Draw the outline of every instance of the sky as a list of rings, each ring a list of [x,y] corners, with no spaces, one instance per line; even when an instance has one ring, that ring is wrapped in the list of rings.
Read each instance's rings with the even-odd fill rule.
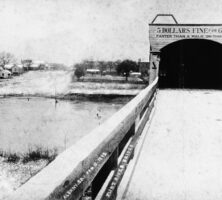
[[[222,23],[222,4],[221,0],[123,0],[32,0],[0,0],[0,22],[1,26],[0,37],[0,51],[6,51],[14,54],[18,60],[28,58],[35,60],[43,60],[49,62],[56,62],[71,65],[84,59],[101,60],[109,60],[128,59],[137,60],[140,58],[144,61],[148,61],[149,57],[149,44],[148,25],[157,13],[170,13],[174,15],[179,23]],[[166,19],[159,19],[160,23]]]

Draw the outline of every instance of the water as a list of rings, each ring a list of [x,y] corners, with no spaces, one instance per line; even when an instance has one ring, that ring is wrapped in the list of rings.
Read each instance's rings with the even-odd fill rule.
[[[50,150],[56,148],[59,153],[78,141],[87,134],[91,132],[95,127],[101,124],[123,106],[130,99],[126,98],[122,98],[110,100],[106,98],[106,101],[90,101],[76,101],[58,100],[58,103],[55,103],[55,99],[49,98],[55,95],[60,96],[79,93],[84,94],[105,94],[109,93],[114,94],[135,94],[141,89],[137,86],[125,85],[120,85],[113,83],[108,84],[102,83],[92,83],[72,82],[73,71],[31,71],[8,80],[0,80],[0,149],[8,152],[25,153],[30,149],[34,149],[40,147],[44,149],[47,148]],[[25,181],[30,178],[30,172],[34,169],[40,169],[44,166],[37,163],[29,165],[20,163],[14,164],[3,162],[1,158],[0,163],[0,199],[11,192]]]
[[[126,102],[123,101],[119,102],[102,102],[78,101],[70,101],[60,100],[56,104],[54,99],[34,97],[30,98],[25,97],[21,98],[14,97],[12,98],[0,98],[0,148],[12,152],[23,152],[30,148],[37,147],[37,146],[51,148],[57,148],[60,152],[67,148],[71,145],[76,143],[81,138],[103,122],[123,106]]]
[[[0,149],[13,152],[23,152],[30,148],[40,147],[53,148],[57,148],[60,152],[77,142],[81,138],[107,119],[124,105],[128,100],[121,97],[119,101],[111,100],[104,102],[80,101],[71,101],[59,100],[56,105],[54,100],[46,97],[65,95],[74,93],[93,94],[94,92],[105,94],[109,93],[114,94],[133,94],[141,89],[131,85],[121,85],[113,83],[109,84],[101,83],[93,83],[72,82],[73,71],[30,71],[7,80],[0,79]],[[10,98],[3,98],[8,95],[15,96]]]

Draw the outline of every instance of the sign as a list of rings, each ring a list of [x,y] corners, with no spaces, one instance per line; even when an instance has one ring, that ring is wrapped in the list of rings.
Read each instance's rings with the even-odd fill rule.
[[[156,24],[150,24],[149,29],[149,35],[151,47],[157,50],[159,50],[165,46],[173,42],[184,39],[205,39],[212,40],[216,42],[222,43],[222,25],[203,25],[187,24],[189,25],[181,24],[177,25],[171,24],[172,25]]]

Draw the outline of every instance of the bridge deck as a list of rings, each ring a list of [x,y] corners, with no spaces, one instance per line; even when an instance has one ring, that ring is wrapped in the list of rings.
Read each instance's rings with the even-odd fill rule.
[[[157,99],[157,104],[155,114],[140,153],[138,153],[138,162],[134,166],[130,166],[132,174],[126,173],[123,182],[129,183],[122,193],[121,199],[135,200],[158,200],[167,199],[171,200],[200,199],[222,199],[222,91],[206,91],[160,90]]]

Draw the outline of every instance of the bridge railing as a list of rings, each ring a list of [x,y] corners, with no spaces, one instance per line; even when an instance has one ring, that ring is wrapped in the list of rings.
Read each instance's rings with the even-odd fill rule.
[[[137,139],[141,133],[149,117],[154,104],[158,78],[153,83],[143,90],[127,104],[104,123],[98,127],[74,145],[69,148],[62,153],[51,163],[14,192],[6,200],[52,200],[88,199],[95,199],[98,193],[111,171],[115,170],[114,176],[111,179],[101,199],[115,199],[117,187],[121,179],[129,161],[133,155],[133,151],[137,141]]]

